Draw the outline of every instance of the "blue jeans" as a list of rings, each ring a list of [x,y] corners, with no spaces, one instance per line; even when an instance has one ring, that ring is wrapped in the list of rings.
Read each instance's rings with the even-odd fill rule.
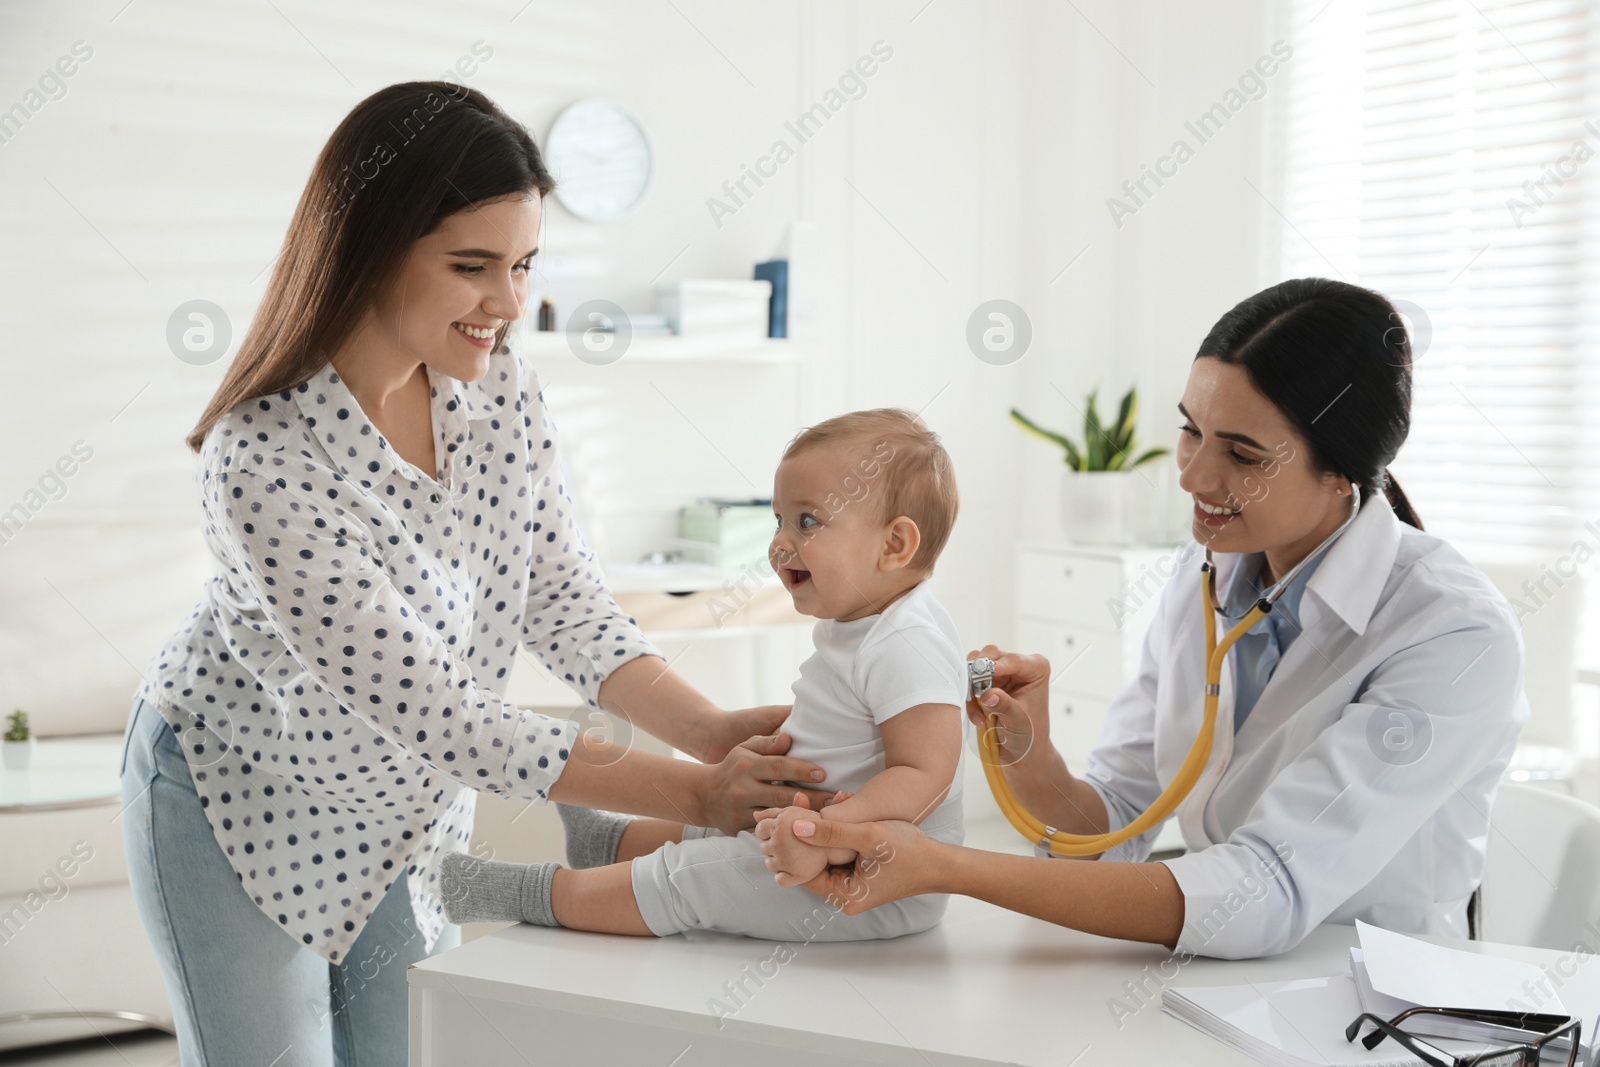
[[[161,967],[174,1014],[182,1067],[403,1067],[407,1062],[407,967],[428,955],[411,913],[405,875],[391,887],[341,964],[333,965],[288,935],[253,903],[213,835],[174,733],[156,708],[138,699],[126,732],[121,781],[124,805],[122,825],[132,891],[143,924]],[[459,928],[447,925],[434,951],[459,944]]]

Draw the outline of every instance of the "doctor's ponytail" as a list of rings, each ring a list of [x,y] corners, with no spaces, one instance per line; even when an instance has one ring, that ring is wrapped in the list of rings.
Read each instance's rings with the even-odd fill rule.
[[[1196,354],[1243,367],[1258,390],[1283,413],[1310,448],[1309,460],[1317,470],[1335,473],[1359,484],[1363,504],[1380,489],[1400,520],[1420,530],[1422,522],[1387,469],[1409,433],[1412,378],[1412,346],[1401,316],[1384,296],[1372,290],[1328,278],[1304,278],[1285,281],[1245,299],[1224,315],[1207,335]]]
[[[1418,529],[1423,529],[1421,521],[1410,504],[1409,500],[1396,481],[1385,466],[1383,474],[1385,481],[1385,495],[1396,514],[1401,520]]]

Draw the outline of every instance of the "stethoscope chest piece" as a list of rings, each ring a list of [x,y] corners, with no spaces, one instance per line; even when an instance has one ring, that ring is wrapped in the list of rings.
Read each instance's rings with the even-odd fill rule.
[[[976,700],[981,698],[992,686],[995,669],[995,663],[987,657],[978,657],[968,662],[968,680],[971,698]]]

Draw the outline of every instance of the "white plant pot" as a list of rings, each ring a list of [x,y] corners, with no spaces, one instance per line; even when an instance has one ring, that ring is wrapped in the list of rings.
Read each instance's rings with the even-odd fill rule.
[[[32,738],[25,741],[0,741],[0,761],[7,770],[23,770],[29,765],[37,744],[36,739]]]
[[[1077,544],[1125,545],[1134,542],[1133,530],[1138,502],[1132,479],[1137,476],[1131,471],[1082,472],[1068,470],[1063,474],[1062,497],[1064,533],[1068,540]]]

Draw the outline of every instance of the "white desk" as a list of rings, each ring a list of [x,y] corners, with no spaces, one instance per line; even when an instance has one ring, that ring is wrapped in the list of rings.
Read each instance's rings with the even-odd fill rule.
[[[791,943],[794,957],[781,964],[778,943],[701,933],[658,939],[616,937],[516,925],[411,967],[411,1067],[453,1064],[506,1065],[604,1064],[608,1067],[702,1067],[725,1064],[816,1067],[817,1063],[935,1065],[1241,1064],[1254,1062],[1160,1011],[1161,965],[1171,957],[1165,948],[1087,936],[958,896],[939,928],[898,940],[832,944]],[[1215,985],[1344,973],[1355,928],[1325,924],[1291,953],[1265,960],[1168,962],[1169,984]],[[1129,999],[1128,982],[1145,985],[1145,1006],[1119,1027],[1107,1003],[1114,997]],[[738,1006],[724,985],[744,980],[743,1006],[721,1021],[707,1002]]]

